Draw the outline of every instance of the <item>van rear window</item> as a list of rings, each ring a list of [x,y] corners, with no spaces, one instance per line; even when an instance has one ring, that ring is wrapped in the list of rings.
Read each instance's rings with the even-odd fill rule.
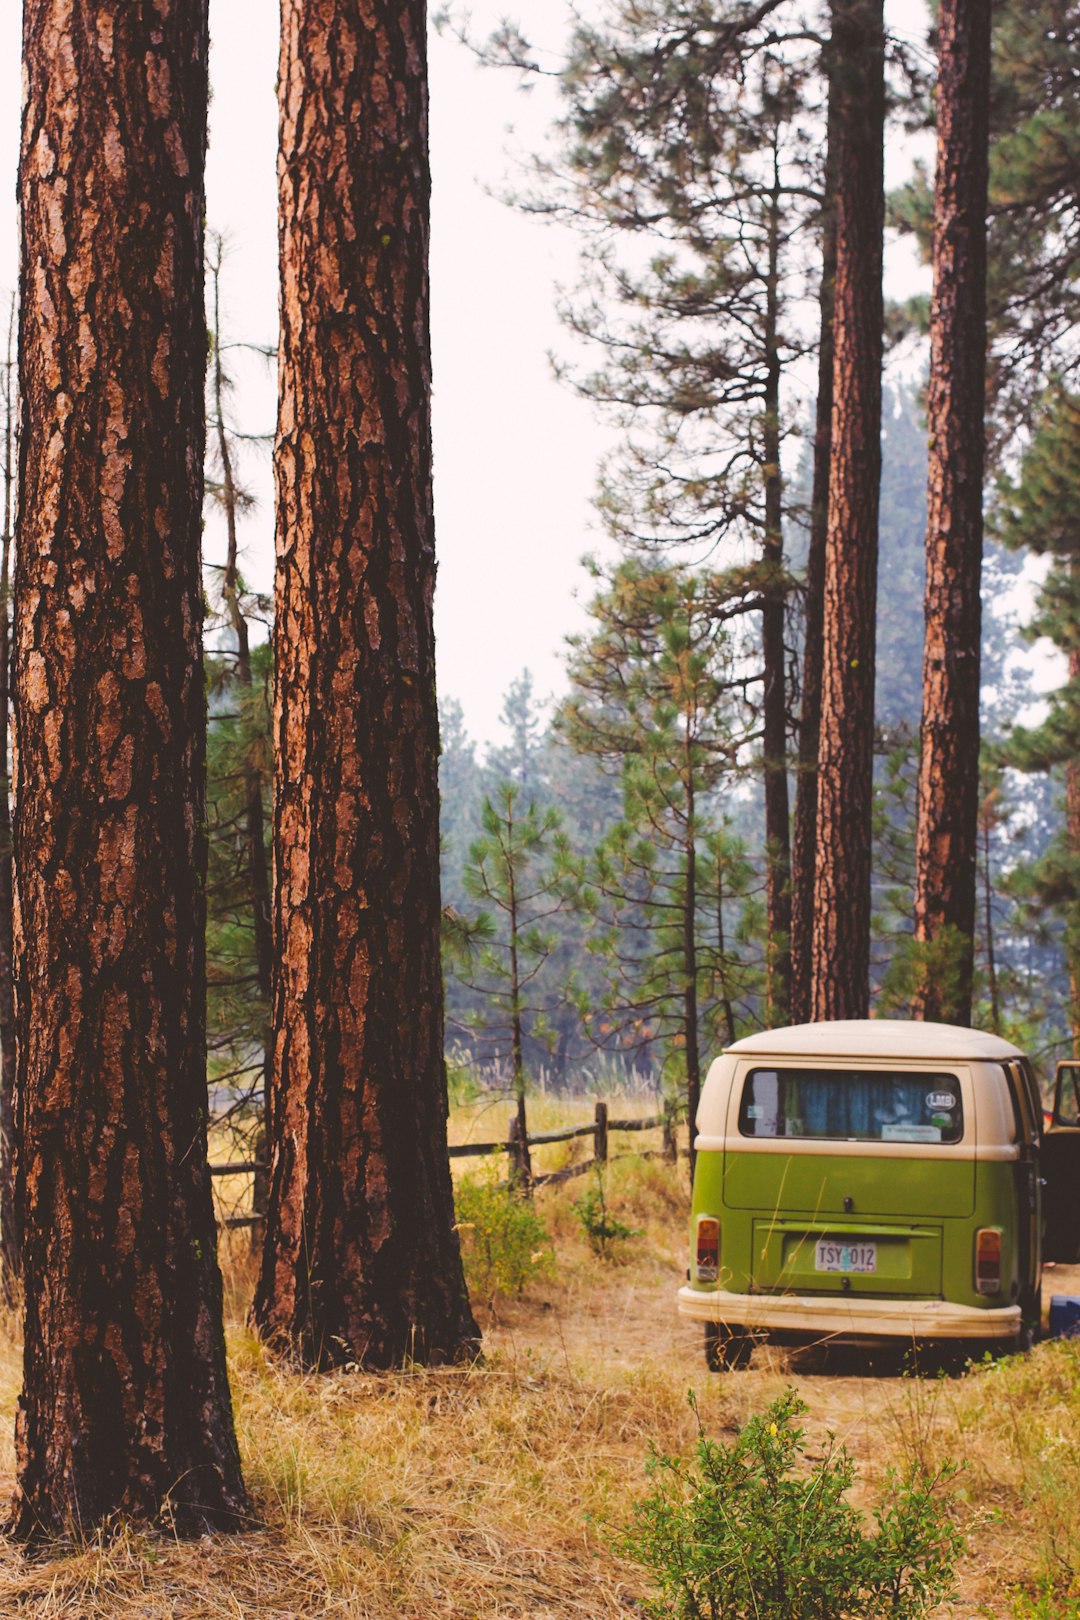
[[[808,1138],[864,1141],[955,1144],[963,1138],[963,1114],[959,1079],[954,1075],[943,1073],[809,1068],[753,1069],[744,1083],[738,1125],[743,1136],[763,1138]]]

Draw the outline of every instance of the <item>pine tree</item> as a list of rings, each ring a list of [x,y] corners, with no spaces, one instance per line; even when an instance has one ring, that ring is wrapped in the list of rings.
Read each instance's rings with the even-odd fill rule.
[[[1004,543],[1015,548],[1028,547],[1052,560],[1040,588],[1030,634],[1048,636],[1067,659],[1067,680],[1051,697],[1048,715],[1038,728],[1014,728],[1004,748],[1005,759],[1025,772],[1054,770],[1064,775],[1065,821],[1050,849],[1030,874],[1031,892],[1063,916],[1065,950],[1069,976],[1069,1014],[1074,1050],[1080,1055],[1080,534],[1076,522],[1080,504],[1080,395],[1057,386],[1046,395],[1016,481],[1004,480],[994,526]]]
[[[558,725],[574,747],[619,768],[623,791],[623,818],[600,842],[589,865],[584,907],[595,920],[592,948],[608,969],[608,993],[593,1014],[593,1028],[612,1038],[646,1026],[679,1057],[690,1120],[695,1119],[702,1077],[702,1044],[717,1032],[716,1008],[723,1008],[725,1036],[735,1021],[729,1005],[752,977],[736,969],[724,931],[731,909],[743,910],[748,884],[743,853],[726,834],[717,808],[719,794],[740,772],[740,756],[754,736],[755,714],[745,698],[745,679],[735,666],[730,635],[716,623],[712,576],[655,562],[618,564],[591,606],[596,631],[572,641],[571,694],[559,712]]]
[[[836,247],[833,400],[823,623],[824,654],[819,749],[811,1012],[815,1019],[865,1017],[868,1007],[876,595],[883,327],[882,272],[883,231],[884,43],[882,0],[832,0],[830,131],[836,176]]]
[[[560,162],[543,171],[545,184],[528,205],[558,213],[583,229],[589,298],[568,312],[571,328],[602,351],[601,367],[578,383],[588,397],[612,408],[627,430],[625,452],[605,471],[603,511],[620,539],[657,545],[692,542],[733,564],[725,613],[753,615],[761,670],[762,720],[760,763],[764,792],[769,927],[776,946],[770,960],[768,1021],[787,1019],[790,980],[791,866],[787,757],[793,708],[785,621],[794,584],[786,564],[786,530],[791,513],[782,464],[794,425],[786,380],[814,343],[794,313],[819,275],[814,248],[826,215],[820,33],[798,4],[636,3],[611,3],[598,26],[579,24],[562,79],[566,107]],[[520,62],[528,59],[523,42],[503,39]],[[832,280],[827,274],[819,287],[827,312]],[[814,863],[803,839],[802,869]]]
[[[541,791],[542,719],[544,705],[535,697],[533,676],[526,668],[509,686],[499,719],[508,736],[507,742],[490,750],[486,760],[487,771],[499,782],[509,779],[528,797],[536,798]]]
[[[478,1339],[467,1299],[456,1230],[446,1140],[447,1101],[440,952],[438,745],[432,618],[434,571],[430,428],[426,19],[422,3],[284,1],[281,17],[279,190],[282,318],[276,474],[278,507],[275,618],[275,975],[268,1124],[271,1166],[265,1245],[252,1314],[261,1331],[312,1366],[447,1361],[472,1354]]]
[[[941,0],[938,19],[937,168],[934,203],[930,378],[927,409],[929,436],[926,608],[915,898],[915,937],[926,952],[914,1003],[917,1016],[965,1025],[971,1018],[979,801],[980,668],[986,325],[986,230],[991,12],[984,0]]]
[[[57,0],[28,0],[24,8],[25,115],[20,169],[22,295],[20,311],[21,418],[15,596],[17,962],[17,1182],[26,1302],[23,1385],[17,1424],[17,1492],[9,1528],[21,1539],[83,1534],[121,1514],[164,1520],[185,1534],[241,1525],[248,1513],[230,1407],[207,1148],[203,779],[205,732],[200,551],[206,343],[202,233],[208,42],[205,0],[76,9]]]
[[[1080,193],[1075,182],[1080,165],[1080,77],[1075,70],[1080,39],[1080,4],[1075,0],[1001,0],[994,5],[992,131],[990,172],[989,315],[992,360],[989,379],[999,441],[1010,441],[1018,426],[1030,426],[1044,392],[1056,376],[1076,373],[1075,331],[1080,323]]]
[[[1077,44],[1080,39],[1080,7],[1075,0],[997,0],[993,8],[988,205],[989,225],[987,297],[989,343],[988,396],[992,425],[987,447],[997,460],[1029,429],[1054,378],[1075,377],[1077,358],[1075,332],[1080,320],[1080,200],[1074,178],[1080,163],[1080,83],[1076,71]],[[915,176],[890,198],[891,223],[916,237],[927,262],[932,255],[933,184],[924,166],[917,165]],[[919,299],[908,309],[908,317],[921,327],[927,315]]]
[[[830,92],[822,198],[822,261],[819,291],[819,334],[809,533],[804,585],[803,655],[796,786],[791,865],[791,1023],[809,1022],[812,1008],[812,987],[817,804],[817,773],[820,738],[821,687],[824,658],[824,596],[831,454],[834,346],[833,336],[836,256],[836,185],[834,101]],[[828,72],[829,52],[824,53],[824,64]]]
[[[11,646],[10,634],[10,590],[14,511],[16,382],[14,349],[16,302],[13,296],[9,306],[6,350],[0,387],[0,409],[3,413],[2,440],[3,529],[0,538],[0,1287],[9,1300],[15,1296],[15,1283],[21,1271],[21,1249],[14,1183],[15,1014],[13,969],[14,899],[8,747],[10,712]]]
[[[520,1168],[527,1182],[531,1174],[526,1107],[526,1037],[543,1038],[547,1028],[541,977],[556,945],[549,925],[566,902],[569,851],[558,814],[552,807],[541,812],[516,782],[504,782],[492,796],[485,796],[481,808],[482,836],[471,845],[464,877],[470,897],[488,909],[481,913],[477,958],[469,979],[482,998],[483,1012],[475,1024],[484,1053],[509,1062],[516,1116]]]

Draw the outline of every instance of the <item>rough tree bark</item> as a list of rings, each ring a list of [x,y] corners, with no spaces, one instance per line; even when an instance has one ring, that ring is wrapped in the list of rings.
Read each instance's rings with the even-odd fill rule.
[[[14,476],[15,359],[14,354],[15,301],[12,297],[9,318],[3,392],[3,533],[0,542],[0,1285],[8,1302],[15,1299],[21,1267],[21,1247],[14,1193],[14,1134],[15,1022],[13,966],[13,938],[14,928],[12,840],[8,754],[11,659],[10,632],[10,578],[14,507]]]
[[[991,12],[988,0],[941,0],[938,19],[939,55],[930,376],[928,399],[929,459],[922,729],[916,843],[915,939],[923,946],[912,1010],[916,1016],[967,1025],[971,1020],[979,793],[979,719],[986,331],[986,248]]]
[[[463,1281],[447,1156],[440,933],[436,714],[432,622],[434,562],[429,415],[427,111],[425,9],[421,0],[282,1],[279,179],[282,325],[277,453],[275,928],[276,950],[270,1101],[271,1181],[263,1261],[253,1309],[260,1330],[311,1364],[444,1361],[470,1354],[478,1341]]]
[[[791,952],[790,1015],[792,1023],[803,1023],[811,1018],[814,883],[816,856],[817,778],[822,681],[825,556],[827,534],[834,361],[833,331],[836,253],[834,100],[830,92],[822,210],[822,269],[819,293],[819,341],[810,525],[804,594],[804,645],[791,870]],[[824,58],[827,72],[830,59],[827,51]]]
[[[131,0],[125,4],[25,0],[20,351],[22,384],[14,671],[16,710],[17,1195],[22,1219],[26,1305],[24,1383],[16,1424],[18,1482],[10,1529],[26,1539],[86,1529],[117,1513],[166,1519],[182,1533],[242,1523],[247,1513],[228,1389],[206,1139],[203,778],[205,738],[200,559],[206,333],[203,306],[202,214],[207,85],[206,0]]]
[[[884,32],[882,0],[832,0],[831,101],[835,103],[836,249],[832,423],[823,612],[823,661],[818,763],[811,1014],[813,1019],[866,1017],[868,1006],[875,629],[883,328],[882,267],[883,227]]]

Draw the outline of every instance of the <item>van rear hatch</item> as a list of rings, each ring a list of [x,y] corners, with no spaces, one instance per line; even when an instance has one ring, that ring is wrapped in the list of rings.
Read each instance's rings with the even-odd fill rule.
[[[751,1285],[760,1289],[869,1295],[940,1296],[942,1285],[942,1232],[940,1226],[826,1222],[772,1219],[754,1221]]]
[[[723,1203],[729,1208],[754,1210],[785,1216],[796,1213],[815,1219],[836,1215],[872,1220],[878,1217],[943,1218],[971,1216],[975,1201],[975,1161],[951,1157],[941,1160],[829,1155],[824,1146],[820,1154],[785,1154],[780,1144],[772,1153],[727,1151],[724,1157]]]
[[[948,1072],[764,1066],[750,1068],[742,1079],[738,1108],[738,1134],[729,1132],[724,1155],[724,1203],[731,1208],[763,1211],[778,1218],[846,1216],[845,1225],[862,1225],[882,1218],[907,1218],[918,1226],[928,1219],[970,1216],[975,1204],[974,1119],[965,1120],[960,1080]]]

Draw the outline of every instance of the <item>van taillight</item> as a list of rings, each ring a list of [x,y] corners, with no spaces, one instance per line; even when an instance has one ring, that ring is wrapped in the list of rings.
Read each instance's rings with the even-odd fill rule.
[[[698,1217],[696,1231],[696,1250],[695,1273],[696,1280],[700,1282],[717,1282],[719,1273],[719,1259],[720,1229],[718,1219],[706,1216]]]
[[[989,1295],[1001,1292],[1001,1267],[1002,1233],[1000,1228],[982,1228],[977,1231],[975,1258],[975,1284],[977,1293]]]

